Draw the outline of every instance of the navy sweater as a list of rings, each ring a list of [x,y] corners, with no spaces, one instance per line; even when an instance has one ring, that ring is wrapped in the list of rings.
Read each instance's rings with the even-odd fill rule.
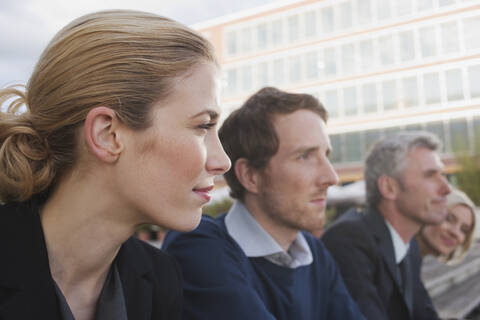
[[[264,258],[248,258],[227,231],[223,215],[218,218],[203,217],[200,226],[192,232],[186,233],[170,232],[165,239],[163,248],[177,259],[182,269],[184,280],[184,319],[193,319],[265,320],[272,319],[284,320],[307,319],[364,319],[355,303],[350,296],[339,273],[337,266],[321,242],[306,233],[305,237],[311,249],[314,261],[312,264],[291,269],[274,264]]]

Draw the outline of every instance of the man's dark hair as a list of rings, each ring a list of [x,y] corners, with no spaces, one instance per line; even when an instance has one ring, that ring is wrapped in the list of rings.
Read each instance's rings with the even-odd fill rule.
[[[290,114],[298,110],[309,110],[317,114],[326,122],[327,120],[327,112],[324,107],[317,98],[309,94],[288,93],[272,87],[265,87],[254,94],[238,109],[233,112],[225,121],[219,131],[219,136],[223,146],[232,163],[231,169],[225,174],[225,178],[231,190],[230,194],[234,198],[243,200],[245,192],[244,188],[236,176],[234,167],[236,162],[239,158],[245,158],[251,168],[259,170],[264,169],[267,165],[271,157],[278,151],[279,143],[274,124],[274,116],[280,115]]]

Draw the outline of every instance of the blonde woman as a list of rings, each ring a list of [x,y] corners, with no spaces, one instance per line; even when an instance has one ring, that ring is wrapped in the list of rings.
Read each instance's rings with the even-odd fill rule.
[[[473,203],[465,193],[457,189],[452,188],[452,192],[447,197],[447,209],[448,211],[446,219],[439,225],[430,225],[423,227],[416,237],[422,257],[428,255],[432,255],[447,263],[455,263],[461,261],[470,248],[472,244],[476,221],[475,214],[475,207]]]
[[[180,271],[172,258],[158,250],[131,237],[139,224],[150,223],[185,232],[194,229],[200,221],[202,207],[209,199],[214,177],[228,170],[230,163],[217,139],[216,124],[220,112],[218,104],[218,65],[211,45],[197,33],[176,22],[153,14],[131,11],[104,11],[83,16],[63,28],[51,41],[41,56],[25,89],[10,87],[0,91],[0,99],[7,111],[0,114],[0,198],[4,205],[0,207],[0,319],[179,319],[182,299]]]

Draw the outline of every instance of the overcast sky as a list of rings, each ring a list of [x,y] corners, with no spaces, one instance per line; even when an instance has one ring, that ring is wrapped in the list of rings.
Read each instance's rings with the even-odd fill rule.
[[[0,0],[0,87],[20,83],[25,84],[42,50],[57,31],[72,20],[84,14],[95,11],[107,9],[133,9],[151,12],[166,16],[187,24],[197,23],[223,15],[232,13],[273,2],[279,0],[84,0],[80,1],[66,0]]]

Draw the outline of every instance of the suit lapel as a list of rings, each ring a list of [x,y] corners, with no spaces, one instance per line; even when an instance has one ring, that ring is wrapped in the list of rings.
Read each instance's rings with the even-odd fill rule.
[[[129,239],[122,247],[117,257],[118,261],[117,265],[119,269],[120,276],[124,289],[125,300],[128,317],[128,319],[133,319],[144,320],[151,319],[152,302],[153,292],[153,286],[149,274],[154,271],[151,263],[146,259],[144,249],[133,239]]]

